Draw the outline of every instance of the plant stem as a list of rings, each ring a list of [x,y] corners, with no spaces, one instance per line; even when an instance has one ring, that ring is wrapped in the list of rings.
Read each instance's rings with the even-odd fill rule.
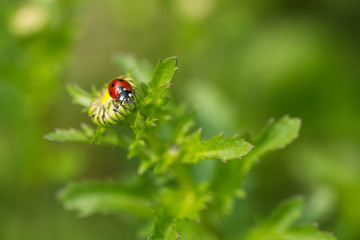
[[[174,164],[171,169],[173,173],[179,184],[180,185],[187,191],[194,191],[195,185],[195,184],[189,170],[188,166],[184,166],[183,164],[177,163],[178,164]]]

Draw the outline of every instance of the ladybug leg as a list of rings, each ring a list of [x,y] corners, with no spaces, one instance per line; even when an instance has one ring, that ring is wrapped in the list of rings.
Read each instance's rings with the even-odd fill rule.
[[[126,110],[127,110],[125,106],[123,105],[123,101],[119,101],[118,103],[117,101],[115,105],[114,103],[114,105],[116,112],[121,113],[119,110],[119,108],[120,106],[124,108]]]
[[[124,101],[120,101],[120,104],[124,109],[126,112],[127,108],[125,105],[124,103],[123,105]]]
[[[133,94],[131,98],[131,101],[135,101],[133,100],[138,98],[137,92],[133,91]]]
[[[119,108],[119,103],[117,102],[114,104],[114,108],[117,109]]]

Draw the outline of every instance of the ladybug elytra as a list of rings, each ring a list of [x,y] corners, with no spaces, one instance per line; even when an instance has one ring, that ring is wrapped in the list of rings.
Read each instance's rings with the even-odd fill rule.
[[[120,78],[116,78],[118,79],[114,79],[109,85],[108,88],[108,92],[111,98],[112,97],[114,99],[118,99],[121,103],[124,102],[132,102],[134,98],[133,90],[131,85],[125,80]]]

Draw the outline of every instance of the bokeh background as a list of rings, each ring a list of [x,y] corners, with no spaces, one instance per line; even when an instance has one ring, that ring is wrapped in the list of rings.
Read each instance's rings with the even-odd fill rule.
[[[90,122],[78,106],[72,104],[65,88],[66,83],[76,83],[86,89],[95,86],[99,87],[125,70],[119,69],[114,60],[117,55],[131,55],[155,65],[156,60],[178,55],[180,69],[176,74],[172,90],[177,101],[187,103],[189,107],[197,109],[197,125],[203,127],[204,138],[222,131],[227,135],[240,133],[246,130],[253,134],[263,127],[270,117],[278,118],[286,114],[302,118],[303,125],[299,138],[290,146],[267,157],[253,169],[246,183],[247,199],[237,200],[233,213],[218,223],[228,227],[229,233],[244,229],[265,215],[281,201],[296,194],[304,195],[307,201],[302,221],[318,222],[322,230],[333,232],[340,239],[360,239],[359,96],[359,42],[357,1],[347,0],[290,1],[280,0],[176,0],[100,1],[44,0],[22,1],[0,1],[0,240],[40,239],[135,239],[137,227],[135,220],[122,216],[96,216],[80,219],[74,213],[65,211],[55,197],[57,191],[67,182],[82,179],[125,179],[135,171],[137,162],[126,160],[123,152],[110,148],[77,144],[47,142],[42,136],[56,128],[78,128],[81,122]]]

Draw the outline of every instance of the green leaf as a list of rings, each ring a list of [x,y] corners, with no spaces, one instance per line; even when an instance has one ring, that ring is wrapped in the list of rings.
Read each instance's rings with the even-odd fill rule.
[[[138,112],[133,126],[131,126],[134,132],[135,136],[134,140],[130,143],[128,157],[130,158],[136,156],[140,157],[141,161],[138,171],[139,174],[142,174],[152,166],[159,160],[162,151],[165,151],[165,147],[163,142],[158,138],[157,139],[154,127],[155,122],[149,119],[144,119],[140,112]]]
[[[211,193],[208,190],[208,184],[201,184],[190,188],[182,188],[181,190],[175,189],[166,188],[162,189],[160,193],[162,204],[168,212],[172,216],[177,219],[181,219],[200,220],[200,212],[206,208],[208,203],[211,201],[212,197]]]
[[[148,93],[141,102],[140,107],[143,114],[147,117],[147,116],[159,119],[161,118],[154,116],[158,115],[162,116],[163,110],[163,106],[167,103],[169,98],[163,96],[163,93],[169,88],[174,75],[177,70],[177,60],[176,56],[171,58],[168,58],[162,61],[160,60],[157,64],[153,73],[152,78],[149,84],[149,88],[147,89]]]
[[[86,216],[97,213],[107,214],[114,213],[120,213],[127,212],[139,217],[149,218],[152,217],[152,211],[146,197],[146,188],[140,188],[126,186],[122,186],[113,182],[100,182],[93,181],[89,182],[74,183],[68,185],[60,191],[58,196],[60,200],[68,210],[77,210],[81,216]]]
[[[78,130],[71,128],[69,129],[55,129],[55,131],[47,134],[43,137],[46,139],[51,141],[68,142],[66,141],[75,142],[90,143],[92,136],[87,132],[82,130]]]
[[[182,188],[181,190],[177,190],[169,188],[163,188],[159,193],[161,204],[160,203],[161,208],[155,212],[156,217],[153,223],[153,228],[149,239],[179,239],[181,233],[176,230],[176,224],[185,220],[190,221],[193,223],[200,221],[200,212],[205,209],[209,201],[211,201],[212,196],[208,191],[207,184],[202,184],[191,188]]]
[[[169,168],[173,164],[177,162],[185,164],[194,164],[200,161],[212,159],[218,159],[224,162],[234,159],[239,159],[250,151],[252,147],[248,142],[238,136],[234,136],[227,138],[223,139],[223,134],[221,133],[212,138],[208,140],[201,140],[201,130],[199,130],[191,134],[185,138],[183,138],[183,141],[177,144],[170,146],[162,155],[162,157],[155,168],[154,172],[159,173],[163,172]]]
[[[170,87],[170,83],[176,70],[177,58],[169,58],[162,61],[159,61],[156,67],[151,80],[148,94],[139,102],[138,111],[134,123],[131,127],[135,135],[134,141],[130,145],[128,157],[133,157],[138,156],[142,160],[138,171],[141,174],[163,158],[165,152],[167,152],[169,143],[162,140],[159,136],[159,129],[162,123],[170,119],[169,110],[164,107],[168,101],[168,98],[163,96],[164,91]]]
[[[104,129],[98,127],[96,130],[84,123],[81,123],[81,130],[73,129],[74,128],[66,129],[55,129],[55,131],[45,135],[44,138],[51,141],[67,142],[92,143],[97,142],[105,145],[109,145],[125,147],[129,145],[130,140],[129,136],[124,135],[120,136],[113,131],[108,129],[106,133],[104,133]]]
[[[301,124],[301,120],[297,118],[289,118],[289,116],[286,116],[278,121],[271,121],[267,127],[262,133],[257,136],[253,142],[255,147],[252,153],[249,157],[252,163],[258,162],[258,159],[268,152],[279,149],[282,149],[296,138],[298,137],[298,133],[300,129]]]
[[[179,143],[184,142],[190,132],[190,131],[195,124],[194,120],[193,120],[195,113],[195,112],[186,113],[186,109],[184,105],[180,105],[177,109],[174,107],[171,108],[174,109],[171,119],[172,118],[173,122],[171,128],[172,131],[173,129],[173,134],[172,138],[173,138],[175,143]]]
[[[265,154],[271,151],[284,148],[288,144],[294,140],[298,135],[299,129],[300,131],[301,120],[297,118],[290,118],[286,116],[277,121],[272,121],[252,143],[254,147],[251,152],[244,157],[241,161],[235,161],[229,162],[227,166],[218,165],[215,175],[212,181],[212,185],[213,190],[217,196],[220,196],[215,203],[220,210],[225,211],[230,211],[232,207],[233,197],[239,193],[240,188],[247,174],[255,163]]]
[[[152,229],[150,234],[147,239],[150,240],[175,240],[181,237],[179,233],[176,231],[175,227],[175,223],[176,219],[175,219],[168,214],[164,209],[160,209],[155,211],[156,216],[153,222]]]
[[[251,151],[252,145],[247,142],[242,138],[236,135],[228,138],[223,139],[223,133],[221,133],[208,140],[201,140],[201,130],[199,130],[190,135],[184,142],[180,143],[180,147],[182,152],[182,156],[180,162],[185,163],[196,163],[203,160],[212,159],[218,159],[224,162],[228,161],[226,160],[239,159]]]
[[[317,224],[309,224],[305,225],[302,225],[293,227],[289,229],[286,233],[286,239],[305,240],[336,240],[336,238],[332,233],[324,232],[319,231],[318,228]]]
[[[312,224],[303,225],[292,227],[295,221],[300,217],[303,207],[303,199],[300,197],[296,197],[288,200],[276,208],[270,216],[261,223],[256,226],[250,230],[244,239],[247,240],[272,240],[283,239],[306,240],[335,240],[336,238],[330,234],[321,232],[318,229],[316,225]]]
[[[268,218],[267,223],[267,227],[271,228],[274,231],[278,232],[283,231],[291,226],[301,215],[301,213],[303,209],[304,201],[302,197],[296,197],[286,201],[276,208]]]
[[[99,126],[98,125],[96,129],[93,133],[93,137],[91,141],[90,140],[90,144],[93,144],[97,142],[98,144],[100,143],[100,139],[102,135],[103,135],[106,130],[106,127]]]
[[[160,60],[157,64],[156,66],[150,82],[150,91],[153,92],[157,91],[157,90],[163,86],[169,85],[177,69],[177,58],[175,57],[171,57],[173,58],[168,58],[162,61]]]
[[[88,108],[91,102],[93,95],[84,90],[77,85],[73,84],[67,84],[67,86],[66,86],[69,93],[72,97],[73,98],[73,102],[82,106],[86,108]]]

